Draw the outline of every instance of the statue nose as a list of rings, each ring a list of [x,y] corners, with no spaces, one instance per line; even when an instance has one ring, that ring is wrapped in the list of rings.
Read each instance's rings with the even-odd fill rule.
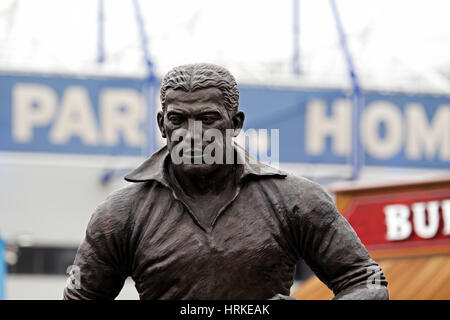
[[[189,119],[188,124],[188,128],[187,132],[189,136],[188,138],[195,140],[202,140],[202,122],[200,121],[196,121],[193,119]]]

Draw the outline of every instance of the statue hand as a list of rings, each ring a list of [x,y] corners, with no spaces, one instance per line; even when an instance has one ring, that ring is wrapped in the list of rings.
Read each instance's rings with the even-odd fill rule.
[[[269,299],[267,300],[299,300],[291,296],[288,296],[280,294],[276,294],[276,295]]]

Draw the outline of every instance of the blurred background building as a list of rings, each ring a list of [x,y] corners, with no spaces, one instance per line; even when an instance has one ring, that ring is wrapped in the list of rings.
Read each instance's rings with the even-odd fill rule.
[[[71,264],[93,210],[110,192],[126,184],[121,177],[165,143],[155,127],[155,116],[160,107],[158,93],[161,77],[172,67],[185,63],[208,62],[225,66],[236,76],[240,90],[240,107],[246,114],[246,128],[279,129],[279,168],[321,183],[335,194],[339,209],[353,225],[359,236],[386,271],[395,298],[450,298],[449,275],[448,261],[450,238],[450,25],[448,18],[450,4],[444,0],[385,1],[363,0],[216,1],[196,0],[141,1],[3,0],[0,4],[0,234],[5,244],[0,249],[0,297],[8,299],[61,299],[67,267]],[[314,278],[306,265],[300,261],[292,291],[299,298],[328,298],[333,295]],[[258,138],[260,156],[278,153],[269,136],[260,131]],[[130,278],[119,298],[138,299]]]

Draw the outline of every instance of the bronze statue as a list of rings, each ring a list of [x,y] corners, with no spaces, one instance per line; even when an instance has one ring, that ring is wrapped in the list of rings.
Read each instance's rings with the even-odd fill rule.
[[[388,299],[387,282],[380,267],[373,261],[350,225],[338,212],[332,199],[318,184],[303,178],[293,176],[251,159],[248,153],[225,137],[236,136],[243,125],[244,113],[238,109],[239,92],[234,77],[224,68],[210,64],[191,64],[177,67],[168,72],[162,81],[161,92],[162,109],[157,118],[160,131],[167,140],[167,145],[155,153],[140,166],[125,177],[131,184],[111,194],[95,211],[88,225],[85,238],[80,246],[74,263],[79,271],[79,286],[75,288],[69,285],[64,290],[64,299],[114,299],[119,293],[127,277],[131,275],[141,299],[288,299],[296,262],[302,257],[315,273],[334,293],[336,299]],[[216,134],[213,148],[209,147],[202,137],[209,130]],[[205,156],[208,147],[210,156],[215,162]]]

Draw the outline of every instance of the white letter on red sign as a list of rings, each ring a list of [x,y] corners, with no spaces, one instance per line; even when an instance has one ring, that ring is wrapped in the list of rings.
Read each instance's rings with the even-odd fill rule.
[[[412,232],[412,228],[411,224],[409,220],[410,212],[409,208],[405,205],[389,205],[384,208],[384,212],[386,217],[386,221],[387,231],[386,238],[389,240],[402,240],[408,238]]]
[[[413,213],[414,229],[416,233],[419,237],[427,239],[435,236],[438,230],[439,224],[439,201],[432,201],[427,203],[426,207],[428,212],[428,224],[426,221],[427,216],[424,202],[414,203],[412,206]]]
[[[443,234],[446,235],[450,235],[450,199],[445,199],[447,200],[442,201],[442,211],[444,223],[444,227]]]

